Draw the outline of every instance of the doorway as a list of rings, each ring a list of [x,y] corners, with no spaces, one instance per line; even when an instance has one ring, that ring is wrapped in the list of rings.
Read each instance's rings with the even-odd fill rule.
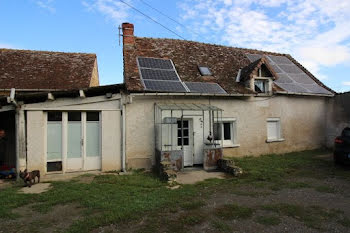
[[[0,112],[0,178],[14,178],[16,175],[16,151],[15,118],[15,111],[7,111],[3,112]]]
[[[180,120],[177,121],[177,145],[179,146],[183,146],[184,160],[184,166],[193,166],[193,159],[194,155],[193,150],[193,123],[192,119],[183,119],[182,121]]]

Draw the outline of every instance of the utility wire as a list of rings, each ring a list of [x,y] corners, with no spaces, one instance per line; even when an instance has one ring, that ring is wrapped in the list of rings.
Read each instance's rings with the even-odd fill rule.
[[[186,26],[185,25],[170,17],[164,13],[157,9],[152,6],[146,2],[142,0],[138,0],[140,1],[144,4],[146,5],[155,11],[169,19],[181,26],[186,28]]]
[[[138,0],[140,1],[144,4],[148,6],[150,8],[167,18],[174,22],[185,29],[185,30],[189,31],[188,30],[187,26],[183,24],[171,17],[164,13],[152,6],[148,3],[143,0]],[[191,33],[198,35],[196,36],[201,36],[200,34],[194,31],[191,31]]]
[[[160,23],[156,20],[144,13],[128,3],[122,0],[119,0],[120,2],[124,4],[141,14],[145,17],[151,20],[155,23],[159,25],[170,32],[174,34],[180,38],[184,40],[186,40],[186,39],[174,31],[170,29],[164,25]]]

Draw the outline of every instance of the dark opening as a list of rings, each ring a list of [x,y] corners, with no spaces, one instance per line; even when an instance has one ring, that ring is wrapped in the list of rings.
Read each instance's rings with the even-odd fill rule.
[[[15,111],[8,111],[4,112],[0,112],[0,178],[16,178],[16,147],[15,124]]]
[[[47,162],[47,172],[62,171],[62,162],[60,161],[56,161],[58,162]]]

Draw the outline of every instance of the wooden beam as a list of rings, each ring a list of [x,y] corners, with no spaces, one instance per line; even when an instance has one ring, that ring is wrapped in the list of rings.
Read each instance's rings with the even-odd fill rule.
[[[84,91],[85,90],[79,90],[79,94],[80,98],[86,98]]]
[[[48,93],[48,98],[47,96],[48,100],[53,100],[51,101],[55,100],[55,99],[52,93]]]

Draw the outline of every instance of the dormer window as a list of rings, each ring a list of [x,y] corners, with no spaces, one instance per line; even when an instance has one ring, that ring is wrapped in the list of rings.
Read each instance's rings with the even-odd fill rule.
[[[198,66],[198,68],[202,76],[212,76],[212,74],[209,68],[205,66]]]
[[[271,90],[270,80],[272,79],[272,75],[265,66],[266,65],[262,65],[257,71],[256,75],[253,80],[252,87],[253,90],[258,93],[269,93]]]
[[[267,79],[255,79],[254,82],[254,88],[255,92],[260,93],[265,93],[269,91],[269,82],[268,84],[269,80]]]

